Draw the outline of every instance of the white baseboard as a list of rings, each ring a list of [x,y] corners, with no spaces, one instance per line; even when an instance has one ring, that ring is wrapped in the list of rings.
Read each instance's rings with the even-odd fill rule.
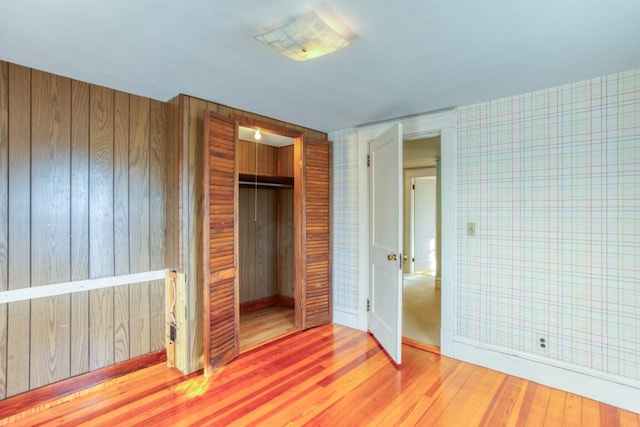
[[[510,352],[508,350],[457,337],[453,344],[453,358],[482,366],[548,386],[589,398],[635,412],[640,414],[640,385],[631,380],[616,377],[603,373],[580,368],[575,369],[570,365],[524,353]]]

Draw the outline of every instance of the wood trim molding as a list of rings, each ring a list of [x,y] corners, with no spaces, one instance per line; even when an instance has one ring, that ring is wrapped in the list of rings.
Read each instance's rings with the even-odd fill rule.
[[[291,138],[295,138],[302,137],[306,133],[302,130],[296,130],[283,126],[277,124],[246,117],[238,114],[234,114],[233,117],[237,121],[239,126],[254,128],[259,128],[262,130],[266,130],[272,133]]]
[[[274,306],[278,304],[278,297],[274,295],[267,297],[245,302],[240,304],[239,311],[241,315],[253,312]]]
[[[160,350],[100,369],[58,382],[30,391],[6,399],[0,403],[0,419],[6,418],[23,411],[28,407],[36,408],[48,402],[54,401],[58,404],[76,398],[93,386],[124,376],[131,373],[166,361],[166,350]]]
[[[245,302],[240,304],[239,310],[241,315],[253,312],[274,306],[281,306],[293,309],[295,308],[295,302],[294,298],[281,295],[274,295],[267,297]]]
[[[295,309],[295,300],[294,298],[282,295],[278,295],[277,298],[278,305],[289,308],[294,309]]]

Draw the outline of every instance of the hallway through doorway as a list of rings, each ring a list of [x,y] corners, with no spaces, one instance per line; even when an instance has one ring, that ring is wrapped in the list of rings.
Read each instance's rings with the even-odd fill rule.
[[[434,275],[422,274],[405,274],[403,280],[403,337],[425,344],[433,346],[440,346],[441,289],[436,288],[436,278]]]

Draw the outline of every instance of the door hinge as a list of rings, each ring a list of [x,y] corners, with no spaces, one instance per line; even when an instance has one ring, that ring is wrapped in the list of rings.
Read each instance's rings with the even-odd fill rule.
[[[412,185],[412,190],[415,190],[415,184]]]
[[[299,301],[300,308],[303,308],[304,306],[304,301],[305,300],[301,299]]]
[[[367,155],[367,167],[370,167],[371,162],[371,158],[370,155]]]
[[[370,301],[371,300],[367,299],[367,312],[371,311],[370,310]]]

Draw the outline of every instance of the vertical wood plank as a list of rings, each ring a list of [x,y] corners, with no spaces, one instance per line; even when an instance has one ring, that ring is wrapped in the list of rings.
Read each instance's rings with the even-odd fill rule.
[[[165,202],[165,167],[166,161],[165,157],[166,149],[165,143],[166,121],[165,111],[163,103],[151,100],[151,116],[149,160],[150,209],[150,270],[164,269]],[[151,309],[150,328],[150,341],[151,351],[159,350],[164,347],[164,314],[165,310],[164,299],[164,280],[150,282],[150,305]]]
[[[278,173],[280,176],[293,177],[294,175],[293,166],[293,159],[294,153],[293,144],[288,146],[280,147],[277,152],[278,166]]]
[[[90,91],[90,247],[90,270],[91,278],[114,276],[113,169],[113,158],[114,138],[113,134],[114,112],[114,94],[112,90],[91,84]],[[90,291],[90,351],[89,364],[91,370],[109,365],[114,362],[113,323],[113,289],[106,288]]]
[[[8,173],[9,139],[8,131],[9,109],[8,105],[9,101],[8,97],[9,91],[8,63],[0,61],[0,291],[6,291],[8,288],[8,246],[9,242],[8,227],[9,178]],[[8,331],[7,304],[3,304],[0,308],[0,399],[6,398],[7,384],[7,343]]]
[[[276,294],[276,222],[276,196],[277,192],[271,189],[265,189],[258,192],[258,207],[257,226],[258,230],[257,241],[254,243],[258,246],[256,263],[263,267],[258,270],[257,280],[262,284],[262,291],[265,297]]]
[[[257,170],[256,167],[256,154],[257,144],[253,142],[243,140],[239,140],[237,150],[237,167],[239,173],[250,174],[255,174]]]
[[[32,245],[31,258],[32,286],[69,281],[70,275],[70,134],[71,87],[69,79],[33,70],[32,75],[32,174],[31,213]],[[32,311],[30,387],[38,387],[68,377],[70,372],[70,295],[31,300]]]
[[[89,85],[78,81],[72,81],[71,132],[71,281],[89,279],[89,109]],[[89,292],[71,294],[71,375],[76,375],[89,371]]]
[[[31,71],[27,68],[10,64],[9,69],[9,151],[9,268],[9,290],[29,287],[31,283],[30,255],[31,251],[31,227],[30,222],[31,198]],[[8,304],[7,390],[7,397],[29,390],[30,368],[30,319],[31,305],[29,301]]]
[[[281,149],[252,141],[238,140],[238,169],[239,173],[254,174],[272,176],[278,175],[278,162],[279,152]]]
[[[192,344],[194,337],[193,330],[198,319],[194,310],[197,289],[201,288],[196,285],[195,277],[189,277],[189,258],[190,254],[189,245],[190,240],[189,219],[192,213],[189,203],[189,187],[191,172],[189,166],[189,155],[191,143],[189,139],[189,125],[190,121],[189,108],[189,97],[182,95],[178,95],[178,128],[175,132],[178,136],[178,213],[179,217],[178,224],[179,231],[178,238],[178,271],[185,273],[185,287],[182,295],[186,307],[185,326],[187,333],[185,334],[187,343],[185,343],[187,360],[186,361],[187,371],[192,372],[202,366],[202,349],[199,354],[192,353]]]
[[[277,157],[278,151],[277,147],[270,146],[265,144],[255,143],[257,152],[258,159],[257,166],[257,173],[264,175],[277,175],[278,161]]]
[[[187,129],[189,145],[188,150],[189,172],[188,191],[188,204],[189,208],[188,227],[188,263],[185,267],[187,276],[190,297],[188,301],[190,317],[188,321],[189,327],[190,357],[192,371],[202,368],[201,356],[203,349],[203,321],[204,311],[202,293],[203,273],[203,246],[201,237],[203,232],[201,217],[203,210],[202,200],[203,196],[202,184],[203,180],[202,158],[203,154],[203,118],[206,102],[196,98],[189,98],[188,117],[188,125]]]
[[[149,244],[150,240],[149,217],[149,142],[150,100],[130,94],[130,138],[129,142],[130,152],[129,198],[130,216],[130,263],[131,273],[150,271],[150,257]],[[130,356],[134,357],[150,352],[150,324],[149,283],[141,283],[130,288],[130,307],[131,311],[130,326]]]
[[[192,210],[189,204],[189,193],[190,177],[192,172],[189,168],[190,164],[189,162],[191,146],[191,142],[189,138],[190,110],[190,104],[189,97],[180,94],[178,101],[178,107],[179,123],[177,132],[179,136],[179,186],[178,190],[179,206],[179,243],[178,241],[179,270],[188,274],[190,253],[189,248],[190,235],[189,224],[189,218],[192,213]],[[191,305],[192,294],[193,292],[192,278],[188,278],[188,283],[185,292]],[[193,315],[189,306],[189,320]]]
[[[276,295],[275,261],[277,256],[276,245],[276,223],[275,219],[276,205],[276,191],[271,189],[258,189],[246,187],[239,189],[239,205],[238,209],[239,225],[239,259],[238,264],[240,303],[254,301]],[[256,213],[256,200],[257,202],[257,216]]]
[[[165,175],[164,179],[165,185],[165,225],[166,232],[164,237],[165,241],[165,267],[171,269],[178,269],[179,263],[179,251],[178,247],[179,235],[179,154],[179,97],[176,97],[165,104],[165,118],[166,122],[165,147],[166,158],[165,159]]]
[[[114,105],[114,236],[115,275],[130,274],[129,229],[129,95],[122,92],[116,91]],[[130,285],[114,288],[114,362],[120,362],[129,359],[130,355],[129,342],[129,318],[130,314],[129,299]]]
[[[222,105],[218,105],[218,114],[219,114],[226,117],[230,117],[235,113],[242,115],[243,112],[239,110],[234,110],[233,108],[226,106]]]
[[[239,292],[239,299],[240,303],[245,303],[257,299],[253,291],[255,279],[256,255],[256,248],[254,244],[255,234],[255,229],[254,214],[255,210],[254,203],[254,189],[239,187],[238,204],[238,229],[240,245],[238,249],[239,253],[238,270]],[[238,148],[242,147],[239,144]]]

